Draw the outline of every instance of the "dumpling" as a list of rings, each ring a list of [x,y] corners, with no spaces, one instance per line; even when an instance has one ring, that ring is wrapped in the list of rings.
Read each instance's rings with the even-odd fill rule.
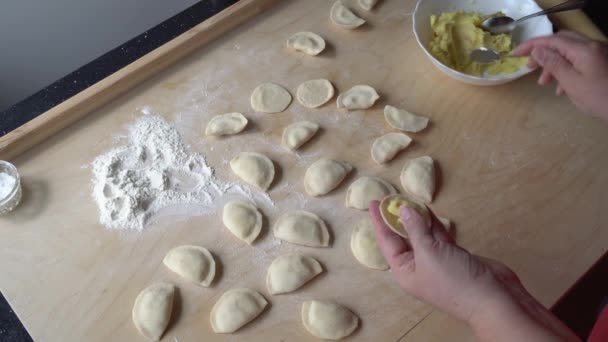
[[[361,8],[362,8],[365,10],[370,11],[376,4],[378,0],[359,0],[358,2]]]
[[[219,299],[213,307],[210,316],[210,323],[215,333],[231,333],[236,331],[254,319],[263,312],[268,303],[266,299],[258,292],[247,288],[237,288],[225,292]]]
[[[234,112],[235,113],[229,113],[216,116],[211,119],[207,125],[205,133],[208,136],[214,136],[231,135],[239,133],[244,130],[248,122],[247,118],[243,114]]]
[[[326,44],[324,39],[316,33],[310,32],[298,32],[291,36],[287,41],[287,46],[292,49],[299,51],[312,56],[317,55],[322,52],[325,48]]]
[[[325,247],[329,246],[330,238],[329,231],[324,221],[314,214],[306,211],[292,211],[281,216],[274,225],[273,232],[275,237],[284,241],[300,245],[312,247]]]
[[[307,142],[311,140],[318,131],[319,129],[319,124],[307,121],[301,121],[292,124],[286,127],[283,133],[282,138],[282,142],[284,146],[291,150],[296,150]]]
[[[275,172],[274,164],[269,158],[262,154],[253,152],[242,152],[230,161],[230,165],[233,172],[244,181],[254,186],[263,191],[268,190],[274,178]]]
[[[349,110],[367,109],[373,106],[380,97],[374,88],[366,85],[358,85],[353,87],[345,92],[339,95],[337,99],[337,107]]]
[[[351,237],[351,250],[356,260],[363,265],[370,268],[380,270],[387,270],[389,266],[380,250],[374,231],[373,223],[371,221],[369,217],[360,221],[354,228]]]
[[[158,283],[149,286],[140,292],[135,301],[132,313],[132,319],[134,324],[140,333],[149,339],[155,341],[160,340],[168,325],[171,317],[173,306],[175,290],[175,286],[167,283]]]
[[[372,146],[371,152],[372,158],[376,163],[382,164],[386,163],[393,159],[398,153],[408,147],[412,141],[410,137],[405,134],[401,133],[389,133],[382,136],[375,140]]]
[[[387,122],[394,128],[405,131],[410,132],[419,132],[426,128],[428,124],[429,120],[427,117],[425,117],[413,114],[405,110],[401,109],[388,105],[384,108],[384,115]]]
[[[207,288],[211,284],[215,276],[216,266],[214,258],[207,249],[199,246],[184,245],[176,247],[169,251],[164,258],[163,262],[167,268],[188,280],[196,283]]]
[[[333,98],[335,91],[331,82],[325,79],[316,79],[307,81],[299,85],[296,92],[296,97],[299,103],[308,108],[316,108],[321,106]]]
[[[330,340],[338,340],[348,336],[356,329],[359,323],[359,318],[352,312],[346,308],[338,304],[328,301],[321,301],[314,300],[303,303],[301,313],[303,324],[307,331],[318,338]]]
[[[372,200],[380,200],[387,196],[395,194],[397,191],[390,183],[383,179],[378,177],[371,177],[365,176],[358,179],[350,185],[347,191],[345,203],[347,207],[363,210],[368,210],[369,204]]]
[[[320,263],[312,257],[295,253],[292,254],[280,256],[273,261],[269,267],[267,273],[266,282],[268,291],[271,295],[293,292],[315,277],[323,271]]]
[[[330,10],[330,18],[333,23],[342,28],[349,29],[354,29],[364,24],[365,20],[359,17],[355,14],[348,8],[339,0],[334,3],[334,4]]]
[[[272,83],[264,83],[255,88],[251,96],[250,101],[251,106],[255,111],[265,113],[276,113],[283,112],[288,107],[292,100],[291,94],[286,89],[279,85]]]
[[[227,203],[223,209],[222,219],[224,224],[229,231],[238,238],[250,244],[255,240],[261,231],[263,220],[262,215],[256,207],[250,203],[244,201],[236,200]]]
[[[402,185],[405,191],[415,199],[419,201],[427,204],[432,202],[435,189],[435,170],[433,158],[427,156],[420,157],[408,160],[404,165],[401,172],[400,179]]]
[[[348,163],[326,158],[321,158],[312,164],[307,170],[304,177],[304,186],[307,193],[314,197],[323,195],[328,193],[338,186],[352,170],[352,166]]]
[[[383,199],[380,203],[380,212],[383,219],[387,226],[397,234],[405,238],[408,238],[407,230],[403,225],[400,218],[400,208],[403,206],[416,210],[423,218],[426,224],[430,226],[432,222],[432,219],[428,208],[423,204],[418,203],[404,195],[393,195]]]

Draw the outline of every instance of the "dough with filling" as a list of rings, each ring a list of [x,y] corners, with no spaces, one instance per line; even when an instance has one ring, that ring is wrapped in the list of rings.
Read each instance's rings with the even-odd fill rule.
[[[212,328],[215,333],[233,333],[254,319],[263,312],[268,303],[266,299],[258,292],[247,288],[237,288],[225,292],[214,305],[211,311],[210,318],[210,323]]]
[[[233,172],[240,178],[247,183],[248,183],[263,191],[267,191],[271,184],[274,178],[275,172],[274,164],[269,158],[262,154],[253,152],[242,152],[230,161],[230,166]]]
[[[419,201],[427,204],[432,202],[435,189],[436,176],[434,162],[432,158],[428,156],[417,157],[419,158],[410,159],[405,163],[401,172],[400,179],[402,185],[405,191],[415,199]]]
[[[274,225],[273,229],[273,233],[276,238],[291,243],[311,247],[328,247],[330,240],[329,230],[325,222],[315,214],[305,211],[300,210],[286,213],[279,218]]]
[[[292,49],[299,51],[312,56],[317,55],[325,49],[326,45],[325,41],[322,37],[315,33],[311,32],[298,32],[289,37],[287,41],[287,46]]]
[[[329,340],[338,340],[348,336],[356,329],[359,323],[359,318],[351,311],[343,306],[330,301],[325,301],[311,300],[303,303],[301,313],[302,322],[307,331],[317,338]]]
[[[338,26],[345,29],[354,29],[364,24],[365,20],[359,17],[348,8],[339,0],[337,0],[333,5],[330,10],[330,18],[333,23]]]
[[[306,81],[299,85],[296,91],[296,97],[299,103],[308,108],[316,108],[321,106],[333,98],[335,91],[331,82],[325,79],[318,79]]]
[[[296,150],[306,143],[312,139],[319,129],[319,125],[316,123],[308,121],[299,121],[288,126],[284,129],[282,137],[282,144],[289,149],[293,151]]]
[[[160,340],[168,325],[171,317],[173,306],[175,290],[175,286],[168,283],[158,283],[149,286],[140,292],[135,301],[132,311],[132,319],[135,326],[141,334],[151,340],[156,341]]]
[[[314,197],[320,196],[328,193],[340,185],[340,183],[344,180],[348,173],[352,171],[352,166],[345,162],[325,158],[321,158],[312,164],[307,170],[304,177],[304,186],[307,193]]]
[[[401,151],[407,148],[411,144],[412,140],[410,137],[403,133],[393,132],[384,135],[375,140],[372,146],[371,151],[372,159],[377,163],[384,164],[390,161]]]
[[[396,194],[396,189],[387,181],[379,177],[362,176],[350,185],[347,191],[345,203],[347,207],[363,210],[368,210],[369,204],[372,200],[380,200],[387,196]]]
[[[379,98],[379,96],[375,89],[367,85],[358,85],[353,87],[345,92],[339,95],[337,99],[337,107],[343,109],[352,110],[367,109],[373,106]]]
[[[428,124],[429,120],[427,117],[416,115],[402,109],[401,109],[388,105],[384,109],[384,115],[386,120],[391,127],[401,130],[414,133],[419,132],[426,128]]]
[[[211,284],[215,276],[216,264],[212,254],[204,247],[188,245],[183,245],[171,249],[164,257],[163,262],[167,268],[188,280],[196,283],[207,288]]]
[[[376,237],[373,224],[370,218],[368,217],[357,223],[352,231],[350,246],[351,246],[351,250],[356,260],[361,264],[369,268],[380,270],[387,270],[389,266],[380,249]]]
[[[244,130],[248,122],[247,118],[241,113],[234,112],[220,115],[213,117],[209,122],[206,127],[205,134],[208,136],[215,136],[230,135],[237,134]]]
[[[370,11],[375,6],[378,1],[379,0],[359,0],[358,2],[360,7],[364,9],[365,10]]]
[[[263,222],[262,215],[258,209],[251,203],[239,200],[229,201],[225,206],[224,205],[222,219],[225,226],[235,237],[251,245],[258,236],[261,230]]]
[[[254,89],[250,100],[251,106],[255,111],[265,113],[276,113],[283,112],[288,107],[292,100],[291,94],[283,87],[274,83],[263,83]]]
[[[400,208],[403,206],[416,210],[423,218],[427,225],[431,225],[432,221],[430,213],[427,207],[423,204],[416,202],[415,200],[404,195],[394,195],[387,197],[380,202],[380,212],[383,219],[389,228],[402,237],[407,238],[407,230],[403,225],[400,218]]]
[[[267,272],[266,283],[268,292],[273,295],[293,292],[324,271],[321,265],[315,258],[309,256],[305,256],[297,253],[277,257],[270,265]]]

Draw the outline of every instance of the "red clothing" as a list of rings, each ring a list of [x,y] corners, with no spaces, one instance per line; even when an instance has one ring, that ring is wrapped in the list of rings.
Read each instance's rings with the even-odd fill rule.
[[[608,342],[608,305],[606,305],[602,311],[592,330],[590,335],[587,341],[590,342]]]

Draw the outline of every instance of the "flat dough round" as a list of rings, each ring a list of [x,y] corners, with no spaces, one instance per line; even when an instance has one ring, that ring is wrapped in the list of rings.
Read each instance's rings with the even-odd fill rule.
[[[362,25],[367,21],[359,17],[348,8],[339,0],[337,0],[331,8],[330,13],[330,18],[333,23],[338,26],[345,29],[354,29]]]
[[[318,338],[330,340],[338,340],[348,336],[356,329],[359,323],[359,318],[352,312],[341,305],[328,301],[321,301],[313,300],[303,303],[301,313],[302,322],[307,331]]]
[[[270,265],[267,272],[266,283],[268,291],[271,295],[289,293],[298,289],[318,275],[323,272],[322,266],[315,258],[297,253],[278,256]]]
[[[419,132],[425,129],[428,125],[429,119],[426,117],[413,114],[405,110],[401,109],[388,105],[384,108],[384,115],[386,120],[390,126],[397,129],[405,131],[414,133]]]
[[[397,194],[385,198],[380,204],[380,212],[383,219],[387,226],[397,234],[405,238],[408,238],[407,231],[403,225],[398,214],[396,215],[390,212],[389,206],[396,204],[397,212],[402,205],[416,210],[423,218],[429,227],[432,222],[430,213],[427,207],[423,204],[418,203],[411,198],[404,195]]]
[[[273,228],[273,233],[276,238],[291,243],[311,247],[328,247],[330,242],[330,237],[329,230],[325,222],[315,214],[305,211],[300,210],[287,213],[278,218]]]
[[[292,124],[286,127],[283,133],[282,138],[282,144],[289,149],[293,151],[297,149],[312,139],[319,129],[319,124],[307,121],[301,121]]]
[[[132,311],[132,319],[134,324],[140,333],[149,339],[155,341],[160,340],[168,325],[171,317],[173,306],[175,290],[175,286],[168,283],[158,283],[149,286],[140,292],[135,301]]]
[[[372,145],[371,152],[372,158],[375,162],[380,164],[384,164],[388,162],[394,158],[398,153],[406,148],[411,144],[412,140],[410,137],[403,133],[393,132],[384,135],[375,140]]]
[[[222,221],[225,226],[234,236],[248,244],[252,244],[255,239],[257,238],[261,231],[263,220],[262,214],[260,212],[253,204],[239,200],[234,200],[226,204],[223,209]]]
[[[378,1],[379,0],[359,0],[358,2],[360,7],[364,9],[365,10],[370,11],[375,6]]]
[[[292,100],[291,94],[283,87],[274,83],[263,83],[254,89],[250,100],[251,106],[255,111],[265,113],[276,113],[283,112],[288,107]]]
[[[230,165],[233,172],[244,181],[254,186],[263,191],[267,191],[273,181],[275,173],[274,164],[269,158],[262,154],[253,152],[242,152],[231,160]]]
[[[321,106],[333,98],[335,91],[331,82],[325,79],[318,79],[316,80],[309,80],[299,85],[296,92],[296,97],[299,103],[308,108],[316,108]]]
[[[234,112],[220,115],[213,117],[209,122],[206,127],[205,134],[208,136],[215,136],[230,135],[237,134],[244,130],[248,122],[247,118],[241,113]]]
[[[410,159],[405,163],[401,172],[400,179],[402,185],[405,191],[415,199],[420,202],[427,204],[432,202],[436,184],[436,179],[434,162],[432,158],[428,156],[417,157],[419,158]]]
[[[254,319],[261,314],[268,303],[266,299],[258,292],[247,288],[237,288],[225,292],[219,299],[213,307],[210,316],[210,323],[215,333],[233,333]]]
[[[304,186],[307,193],[311,196],[315,197],[327,194],[328,193],[338,187],[352,169],[351,165],[345,162],[325,158],[321,158],[312,164],[307,170],[304,177]]]
[[[373,223],[369,217],[367,217],[355,225],[351,237],[351,250],[356,260],[363,265],[369,268],[380,270],[387,270],[389,266],[382,253],[379,247],[374,231]]]
[[[209,287],[215,277],[216,267],[215,261],[211,253],[204,247],[188,245],[174,247],[164,257],[163,262],[167,268],[188,280],[205,287]]]
[[[397,193],[396,189],[387,181],[379,177],[362,176],[350,185],[347,191],[345,205],[348,207],[363,210],[369,210],[369,203],[373,200],[381,200],[385,197]]]
[[[322,37],[315,33],[311,32],[298,32],[293,35],[289,38],[286,43],[288,47],[312,56],[317,55],[325,49],[326,45],[325,41]]]
[[[358,85],[353,87],[345,92],[339,95],[337,99],[337,106],[338,108],[350,110],[367,109],[373,106],[380,96],[378,94],[375,89],[367,85]]]

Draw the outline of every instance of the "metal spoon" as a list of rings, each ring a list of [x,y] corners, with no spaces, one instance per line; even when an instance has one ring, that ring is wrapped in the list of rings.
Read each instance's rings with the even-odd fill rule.
[[[521,18],[517,20],[507,16],[500,16],[486,19],[481,26],[484,30],[494,34],[507,33],[515,29],[517,25],[526,20],[535,17],[549,14],[577,9],[584,7],[586,0],[569,0],[550,8]]]
[[[483,64],[490,63],[497,61],[503,58],[507,58],[514,57],[507,54],[502,54],[493,49],[488,48],[484,47],[480,47],[480,48],[473,50],[470,54],[471,61]]]

